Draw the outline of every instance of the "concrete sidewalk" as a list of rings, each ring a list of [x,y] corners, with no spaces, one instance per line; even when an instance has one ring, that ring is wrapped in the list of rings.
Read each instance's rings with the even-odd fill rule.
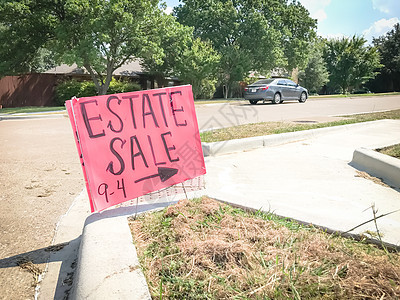
[[[315,135],[306,132],[294,135],[292,141],[284,136],[279,144],[279,135],[275,136],[273,146],[267,146],[261,143],[260,148],[249,151],[243,151],[206,158],[206,189],[203,193],[214,198],[241,206],[269,211],[307,223],[311,223],[338,231],[346,231],[372,218],[373,214],[370,206],[374,203],[379,215],[400,209],[400,190],[376,184],[370,180],[357,176],[357,170],[350,165],[355,150],[361,147],[372,149],[389,145],[400,143],[400,120],[384,120],[348,126],[342,126],[334,130],[327,128]],[[116,208],[100,213],[91,215],[86,221],[80,248],[80,253],[71,299],[103,299],[109,296],[115,299],[149,299],[148,289],[141,273],[132,239],[127,223],[127,215],[135,213],[133,208],[127,209]],[[378,219],[379,229],[385,242],[400,245],[400,211]],[[351,233],[363,233],[367,230],[376,231],[375,225],[371,222],[356,229]],[[156,208],[147,204],[139,205],[138,212]],[[168,204],[169,198],[166,202],[156,205],[161,207]]]
[[[206,158],[207,174],[207,194],[214,198],[248,207],[270,211],[279,215],[318,225],[339,231],[346,231],[372,218],[373,214],[370,207],[374,202],[379,215],[400,209],[400,194],[398,190],[379,185],[369,180],[357,176],[357,170],[350,165],[355,150],[361,147],[373,149],[393,144],[400,143],[400,121],[386,120],[363,126],[348,127],[344,130],[331,132],[301,141],[243,152]],[[378,220],[379,230],[384,234],[383,240],[392,244],[400,245],[400,211]],[[377,231],[372,222],[357,229],[352,233],[362,233],[367,230]]]

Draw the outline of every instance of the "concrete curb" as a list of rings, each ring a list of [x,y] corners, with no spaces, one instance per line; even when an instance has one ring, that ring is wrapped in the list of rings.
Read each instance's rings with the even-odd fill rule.
[[[175,202],[163,202],[154,204],[141,204],[137,207],[121,207],[105,211],[105,212],[92,214],[86,220],[82,236],[71,299],[151,299],[146,280],[142,272],[137,256],[136,251],[126,217],[163,208]]]
[[[400,188],[400,160],[390,156],[382,154],[373,150],[364,148],[359,148],[354,151],[353,158],[350,165],[362,171],[364,171],[375,177],[381,178],[386,183],[391,186],[395,188]]]
[[[79,261],[77,269],[74,287],[72,295],[72,299],[151,299],[145,278],[141,270],[128,224],[125,216],[105,218],[99,214],[95,214],[87,218],[82,237],[79,253]]]
[[[253,149],[270,146],[274,146],[297,141],[322,135],[329,132],[338,132],[360,127],[372,126],[380,122],[390,122],[390,120],[379,120],[367,122],[359,123],[337,126],[306,130],[302,131],[292,132],[262,136],[239,139],[218,142],[202,143],[203,154],[205,157],[210,156],[214,156],[228,153],[251,150]]]
[[[103,212],[90,215],[86,220],[81,240],[76,271],[72,290],[70,295],[71,299],[117,299],[138,300],[151,299],[147,283],[140,266],[130,229],[128,225],[127,218],[136,214],[140,214],[162,209],[170,205],[175,203],[180,199],[186,198],[184,194],[167,197],[163,197],[159,202],[151,203],[141,203],[136,206],[119,207],[107,210]],[[194,198],[204,195],[204,190],[187,192],[189,198]]]

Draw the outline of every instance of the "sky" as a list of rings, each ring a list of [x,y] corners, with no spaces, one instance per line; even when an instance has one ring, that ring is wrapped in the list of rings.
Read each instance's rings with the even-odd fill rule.
[[[351,37],[352,35],[364,36],[370,44],[372,41],[372,37],[378,37],[390,31],[396,23],[400,23],[400,0],[300,0],[303,6],[309,10],[311,17],[318,20],[318,26],[317,31],[318,35],[328,38],[339,38],[345,36]],[[179,0],[166,0],[167,12],[172,11],[172,7],[179,5]]]

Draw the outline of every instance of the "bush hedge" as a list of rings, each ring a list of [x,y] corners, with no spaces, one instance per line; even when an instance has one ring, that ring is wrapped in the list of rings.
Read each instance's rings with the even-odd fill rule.
[[[55,93],[56,95],[55,104],[60,106],[64,105],[65,101],[70,99],[74,96],[78,98],[83,97],[87,97],[97,95],[97,91],[95,86],[92,81],[79,81],[72,79],[60,83],[56,86]],[[107,94],[123,93],[126,92],[137,91],[141,89],[140,85],[134,82],[130,82],[125,80],[116,80],[114,77],[110,83],[110,85]]]

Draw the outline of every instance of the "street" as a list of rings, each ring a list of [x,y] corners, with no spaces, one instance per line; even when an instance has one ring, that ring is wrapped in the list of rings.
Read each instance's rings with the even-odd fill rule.
[[[290,101],[277,105],[268,102],[264,104],[250,105],[248,101],[233,102],[228,104],[223,103],[196,105],[196,111],[200,130],[205,130],[215,128],[228,127],[243,124],[273,121],[277,122],[294,121],[307,123],[312,122],[324,122],[338,120],[335,116],[360,113],[376,112],[380,111],[400,109],[400,95],[394,96],[375,96],[347,98],[315,98],[309,99],[304,103],[300,103],[296,101]]]
[[[62,215],[66,213],[74,199],[83,190],[84,182],[70,124],[66,117],[55,119],[13,120],[0,121],[0,172],[1,200],[0,220],[0,299],[34,299],[35,285],[34,275],[43,270],[50,253],[46,248],[51,245],[55,232],[57,223]],[[26,262],[25,269],[17,265]],[[32,267],[32,262],[37,269]]]

